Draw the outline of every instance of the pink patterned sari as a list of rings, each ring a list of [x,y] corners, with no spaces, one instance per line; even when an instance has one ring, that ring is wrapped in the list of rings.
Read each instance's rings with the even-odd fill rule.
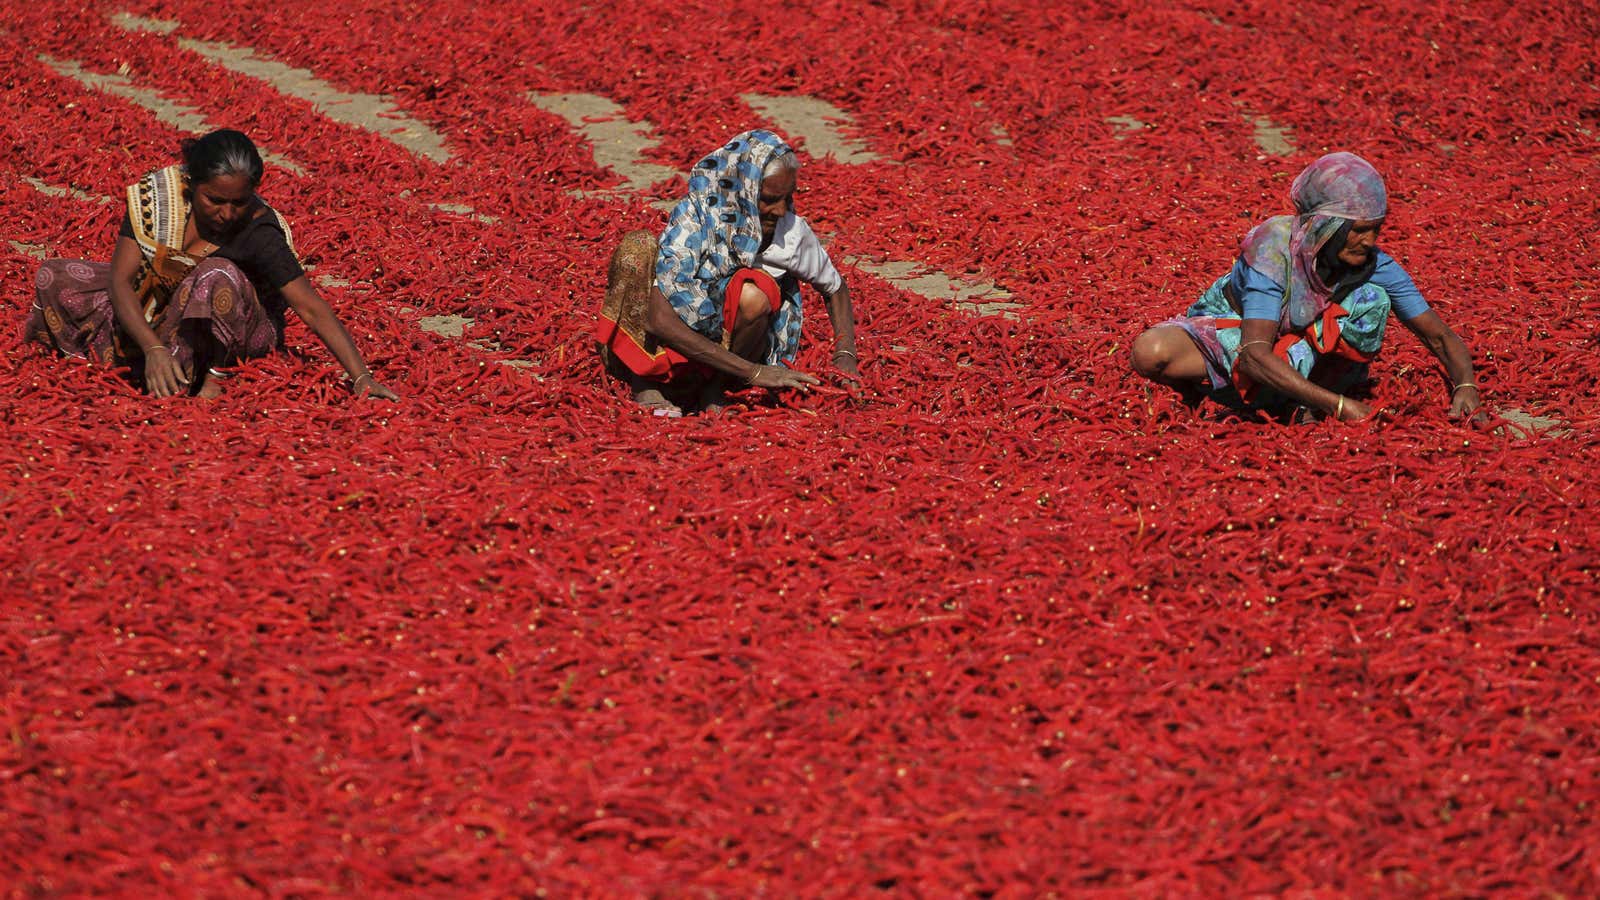
[[[207,256],[215,246],[196,253],[183,252],[183,235],[190,211],[184,190],[187,182],[179,165],[153,172],[128,188],[130,221],[144,260],[131,286],[138,296],[144,315],[160,342],[177,360],[191,384],[198,385],[196,367],[224,366],[270,353],[280,341],[277,329],[259,302],[255,287],[232,261]],[[135,379],[142,380],[143,348],[134,345],[116,316],[110,293],[111,265],[104,263],[50,259],[41,265],[36,278],[36,300],[22,337],[72,357],[78,357],[109,365],[133,367]]]

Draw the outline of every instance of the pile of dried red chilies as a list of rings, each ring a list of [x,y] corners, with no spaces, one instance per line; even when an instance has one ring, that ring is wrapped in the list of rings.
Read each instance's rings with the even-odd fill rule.
[[[0,397],[0,883],[11,893],[834,893],[1254,892],[1594,894],[1600,883],[1592,842],[1600,687],[1594,351],[1597,108],[1592,11],[1570,2],[1531,17],[1504,0],[1462,11],[1381,0],[1358,9],[1271,4],[1167,10],[1126,2],[1057,9],[1019,2],[814,3],[805,14],[670,3],[438,5],[404,18],[383,3],[42,3],[8,11],[0,92],[0,315],[23,319],[39,254],[107,259],[127,182],[170,159],[183,132],[134,101],[58,74],[65,60],[247,132],[304,171],[271,170],[262,192],[293,222],[303,255],[400,404],[354,401],[319,343],[295,323],[289,353],[249,364],[217,404],[148,401],[104,370],[37,354],[6,327]],[[847,110],[878,163],[807,158],[798,204],[841,259],[908,261],[1001,284],[1021,306],[1015,319],[972,316],[848,264],[866,380],[856,391],[764,398],[734,416],[663,421],[636,413],[599,370],[586,336],[613,241],[631,227],[657,228],[679,181],[625,196],[577,129],[528,101],[528,93],[598,93],[653,129],[652,161],[683,168],[727,135],[763,123],[741,94],[812,95]],[[1416,341],[1397,327],[1373,371],[1384,423],[1288,427],[1191,410],[1128,374],[1126,347],[1145,326],[1183,309],[1229,262],[1246,228],[1286,209],[1289,178],[1332,149],[1357,150],[1383,170],[1394,198],[1384,242],[1473,349],[1491,409],[1555,422],[1538,435],[1448,422],[1445,385]],[[350,92],[379,94],[445,136],[451,160],[430,161],[205,56],[221,45],[252,50]],[[799,367],[826,373],[831,334],[814,302]],[[1281,158],[1256,143],[1259,128],[1286,129],[1298,150]],[[171,34],[120,27],[122,11],[182,24]],[[460,340],[419,327],[446,314],[473,320]]]

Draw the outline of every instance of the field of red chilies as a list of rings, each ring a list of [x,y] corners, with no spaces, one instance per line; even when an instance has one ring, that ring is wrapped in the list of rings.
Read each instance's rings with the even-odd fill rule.
[[[1600,890],[1595,814],[1600,792],[1596,347],[1600,100],[1594,3],[1033,3],[974,0],[768,4],[165,0],[5,0],[0,25],[0,539],[0,886],[10,895],[982,895],[1259,893],[1593,895]],[[732,133],[769,124],[743,95],[817,97],[849,115],[833,126],[881,158],[863,163],[806,155],[798,203],[842,263],[857,309],[864,383],[854,392],[746,397],[741,413],[667,421],[639,414],[601,374],[587,334],[615,239],[637,226],[659,230],[682,177],[627,191],[581,130],[528,98],[563,93],[608,97],[657,141],[645,160],[682,171]],[[107,260],[129,181],[172,160],[191,130],[240,127],[274,155],[261,193],[293,223],[299,250],[398,404],[356,401],[316,338],[292,319],[288,353],[249,364],[218,403],[147,399],[106,370],[43,355],[19,338],[41,256]],[[1146,325],[1181,310],[1228,265],[1246,228],[1287,207],[1293,174],[1335,148],[1364,154],[1387,176],[1392,212],[1382,240],[1472,349],[1494,424],[1475,427],[1446,418],[1449,384],[1417,341],[1397,326],[1373,371],[1377,424],[1276,425],[1186,406],[1129,375],[1127,345]],[[895,260],[1001,286],[1015,317],[975,315],[875,273]],[[218,53],[291,67],[338,92],[388,97],[395,128],[360,126]],[[823,305],[810,294],[802,367],[838,384]],[[410,122],[442,135],[444,153],[417,153],[398,139]],[[472,320],[459,338],[421,327],[443,315]]]

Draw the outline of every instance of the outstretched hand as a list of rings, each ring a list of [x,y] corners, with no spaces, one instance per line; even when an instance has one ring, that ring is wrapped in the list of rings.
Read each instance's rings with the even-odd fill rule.
[[[152,397],[162,398],[186,393],[189,382],[178,362],[164,346],[156,345],[145,350],[144,378],[147,391]]]
[[[399,400],[399,395],[389,388],[376,380],[369,374],[357,378],[351,385],[353,391],[357,397],[377,398],[395,401]]]
[[[820,384],[819,379],[808,374],[780,366],[759,365],[749,379],[751,385],[774,390],[795,389],[804,392],[808,391],[814,386]]]
[[[1475,385],[1467,384],[1461,386],[1453,393],[1449,414],[1450,418],[1455,419],[1466,417],[1475,422],[1485,421],[1486,414],[1482,409],[1482,403],[1480,391]]]
[[[1372,414],[1371,408],[1366,403],[1346,397],[1343,401],[1337,417],[1339,421],[1348,422],[1354,422],[1364,420]]]

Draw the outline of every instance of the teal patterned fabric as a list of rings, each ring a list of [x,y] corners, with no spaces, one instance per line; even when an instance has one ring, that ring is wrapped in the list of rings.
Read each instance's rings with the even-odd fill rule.
[[[1222,288],[1229,278],[1223,275],[1182,316],[1169,319],[1162,324],[1182,327],[1200,347],[1213,391],[1231,389],[1233,370],[1241,339],[1241,329],[1237,324],[1219,328],[1218,319],[1237,322],[1239,317],[1229,303]],[[1369,282],[1355,288],[1336,302],[1348,312],[1337,318],[1340,337],[1352,348],[1370,357],[1376,355],[1381,348],[1391,307],[1390,297],[1382,288]],[[1322,355],[1302,337],[1287,349],[1287,361],[1301,376],[1309,378]],[[1323,321],[1319,318],[1310,326],[1320,345],[1323,329]]]

